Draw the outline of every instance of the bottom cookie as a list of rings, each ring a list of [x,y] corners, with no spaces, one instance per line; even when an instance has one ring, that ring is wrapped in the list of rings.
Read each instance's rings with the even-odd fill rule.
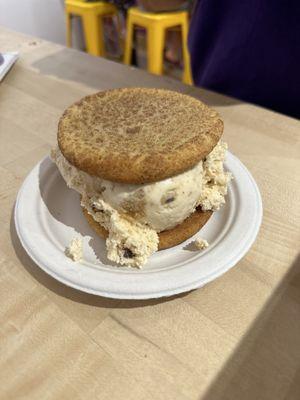
[[[209,219],[213,213],[212,211],[201,211],[200,209],[196,209],[196,211],[192,214],[180,224],[173,228],[169,230],[163,231],[158,234],[159,240],[158,250],[166,249],[177,245],[183,242],[191,237],[199,231],[206,223]],[[93,218],[87,211],[84,207],[83,209],[82,207],[84,215],[92,228],[95,230],[98,235],[105,239],[108,235],[108,231],[100,224],[96,221]]]

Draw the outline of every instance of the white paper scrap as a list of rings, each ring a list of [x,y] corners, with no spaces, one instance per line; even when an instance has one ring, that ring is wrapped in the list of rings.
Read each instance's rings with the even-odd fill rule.
[[[2,80],[7,73],[11,68],[18,58],[19,57],[19,53],[17,52],[8,52],[6,53],[0,53],[0,81],[2,81]]]

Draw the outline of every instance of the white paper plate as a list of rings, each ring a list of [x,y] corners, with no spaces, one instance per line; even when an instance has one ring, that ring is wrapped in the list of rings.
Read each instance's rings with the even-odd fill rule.
[[[246,254],[256,237],[262,220],[262,206],[260,194],[256,184],[249,172],[237,158],[228,152],[225,167],[232,173],[234,178],[230,184],[226,204],[221,210],[215,213],[204,227],[195,237],[200,236],[208,240],[210,245],[205,251],[194,251],[189,244],[193,239],[175,247],[155,253],[141,270],[115,266],[106,257],[105,242],[95,234],[88,224],[81,211],[79,195],[75,191],[68,189],[55,164],[46,156],[30,173],[25,180],[18,194],[15,210],[15,224],[21,243],[31,258],[47,273],[64,284],[89,293],[113,298],[140,299],[153,298],[172,295],[200,287],[221,275],[236,264]],[[64,250],[74,236],[82,236],[84,241],[84,260],[80,263],[74,263],[64,255]]]

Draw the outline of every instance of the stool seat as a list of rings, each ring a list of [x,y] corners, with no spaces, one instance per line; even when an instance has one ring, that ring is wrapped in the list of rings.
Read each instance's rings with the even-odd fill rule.
[[[129,12],[133,17],[142,19],[140,20],[143,21],[150,21],[148,22],[157,21],[165,21],[165,22],[169,21],[173,24],[174,20],[177,18],[181,18],[187,14],[187,11],[180,11],[164,12],[156,13],[140,10],[139,8],[135,7],[130,7]]]
[[[128,10],[127,21],[127,28],[124,57],[124,63],[129,65],[131,62],[133,35],[134,26],[141,26],[147,30],[147,68],[149,72],[156,74],[163,74],[163,54],[166,28],[167,29],[179,26],[181,28],[182,38],[183,59],[184,63],[183,78],[183,83],[192,84],[192,78],[190,66],[190,60],[187,45],[188,23],[188,11],[179,11],[159,13],[154,13],[143,11],[135,7],[133,7]]]
[[[101,13],[104,12],[113,12],[116,10],[116,6],[110,3],[102,1],[92,2],[88,2],[81,0],[66,0],[65,3],[68,7],[80,7],[80,10],[96,10]]]
[[[71,19],[73,15],[79,15],[82,19],[83,27],[87,51],[90,54],[98,56],[105,56],[105,50],[103,32],[103,26],[102,17],[118,15],[118,8],[113,4],[101,1],[93,2],[87,2],[80,0],[65,0],[65,4],[67,39],[67,46],[71,48],[72,42],[72,38]]]

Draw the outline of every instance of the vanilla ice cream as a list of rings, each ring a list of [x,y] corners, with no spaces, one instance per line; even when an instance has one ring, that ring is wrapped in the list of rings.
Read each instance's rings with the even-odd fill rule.
[[[83,243],[82,239],[78,238],[73,238],[70,243],[68,247],[66,247],[65,252],[65,254],[75,262],[82,260],[83,256]]]
[[[194,245],[195,245],[196,249],[201,250],[202,250],[206,249],[209,245],[209,242],[208,244],[207,240],[201,238],[197,238],[196,240],[195,238]]]
[[[121,264],[139,267],[145,263],[150,255],[157,250],[159,240],[157,233],[174,227],[182,222],[195,211],[196,207],[200,206],[203,210],[217,210],[225,201],[224,197],[227,192],[227,185],[231,178],[230,173],[224,171],[223,164],[227,147],[225,143],[219,142],[206,158],[191,169],[181,174],[158,182],[143,184],[127,184],[107,181],[95,176],[90,175],[78,169],[69,163],[58,148],[53,150],[51,155],[65,181],[70,188],[74,189],[82,195],[82,204],[97,222],[98,222],[110,233],[107,240],[108,258]]]

